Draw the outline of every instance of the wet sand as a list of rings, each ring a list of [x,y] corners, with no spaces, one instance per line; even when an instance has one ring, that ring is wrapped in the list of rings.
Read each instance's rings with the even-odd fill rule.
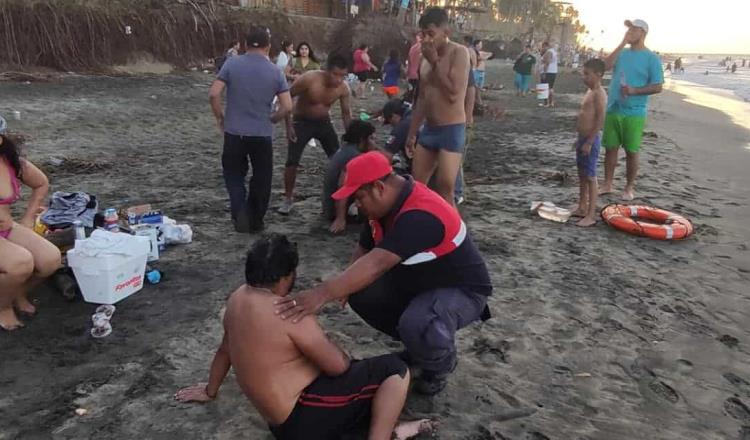
[[[509,110],[503,121],[478,120],[466,164],[468,191],[463,213],[491,271],[496,289],[490,303],[494,318],[458,333],[459,365],[445,392],[433,399],[410,395],[405,417],[433,417],[442,421],[439,439],[750,439],[750,378],[747,223],[741,215],[747,204],[747,187],[736,173],[747,155],[729,134],[743,135],[728,118],[669,93],[655,98],[643,155],[638,200],[685,214],[696,223],[695,237],[676,244],[626,236],[601,224],[585,230],[532,217],[527,210],[531,199],[573,204],[578,191],[574,156],[570,150],[577,107],[583,88],[575,73],[563,73],[558,80],[558,108],[540,109],[533,98],[515,98],[509,65],[492,64],[487,81],[504,83],[507,90],[487,92],[487,101]],[[206,379],[209,362],[221,336],[220,317],[224,298],[243,280],[243,253],[249,237],[231,232],[220,168],[220,137],[215,131],[206,98],[210,77],[201,73],[133,78],[68,77],[61,83],[32,84],[0,83],[2,109],[21,109],[23,120],[15,128],[29,134],[28,157],[48,170],[54,190],[84,190],[96,194],[105,206],[149,202],[195,229],[194,243],[170,249],[159,264],[168,278],[120,303],[113,319],[114,334],[100,341],[88,335],[93,304],[66,302],[50,289],[35,291],[41,313],[22,331],[0,335],[0,439],[27,438],[269,439],[266,426],[229,376],[216,402],[205,405],[180,405],[171,399],[176,388]],[[331,237],[318,216],[324,154],[316,147],[305,151],[295,214],[287,218],[270,211],[267,230],[289,234],[301,251],[299,288],[308,287],[343,268],[357,240],[355,226],[345,236]],[[319,316],[323,325],[353,356],[368,356],[398,349],[401,345],[368,328],[352,311],[329,307]],[[274,205],[281,200],[285,142],[280,128],[275,141]],[[379,96],[354,106],[374,109],[385,100]],[[49,158],[67,158],[70,165],[51,166]],[[83,418],[73,414],[80,407],[90,410]],[[722,166],[722,156],[734,165]],[[600,203],[618,201],[614,195]]]

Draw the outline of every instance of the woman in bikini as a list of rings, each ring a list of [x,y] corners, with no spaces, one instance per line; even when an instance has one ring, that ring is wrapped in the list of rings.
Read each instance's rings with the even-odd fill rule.
[[[18,149],[13,141],[0,131],[0,256],[0,329],[11,331],[23,326],[16,312],[22,315],[33,316],[36,312],[36,308],[27,298],[27,292],[47,277],[53,274],[61,265],[61,254],[57,248],[32,230],[37,212],[41,208],[48,191],[48,179],[42,171],[29,161],[20,157]],[[32,190],[24,216],[16,224],[11,215],[11,205],[20,199],[22,183]],[[0,125],[4,125],[4,121],[0,120]]]

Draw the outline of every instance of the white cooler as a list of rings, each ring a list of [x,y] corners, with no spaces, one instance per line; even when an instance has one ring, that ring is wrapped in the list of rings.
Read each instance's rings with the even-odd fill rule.
[[[90,237],[84,240],[76,240],[75,248],[67,252],[68,265],[72,268],[79,287],[86,302],[100,304],[114,304],[140,290],[143,286],[147,257],[150,251],[151,243],[148,237],[131,235],[123,233],[113,233],[101,230],[95,230]]]

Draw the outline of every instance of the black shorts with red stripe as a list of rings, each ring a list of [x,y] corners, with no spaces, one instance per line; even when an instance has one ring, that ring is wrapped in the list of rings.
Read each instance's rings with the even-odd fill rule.
[[[347,434],[366,433],[369,427],[372,403],[375,394],[382,383],[391,376],[397,375],[403,378],[407,371],[407,365],[393,353],[363,360],[352,361],[350,368],[344,374],[334,377],[321,375],[303,391],[297,404],[288,418],[282,425],[269,427],[275,438],[279,440],[336,440]]]

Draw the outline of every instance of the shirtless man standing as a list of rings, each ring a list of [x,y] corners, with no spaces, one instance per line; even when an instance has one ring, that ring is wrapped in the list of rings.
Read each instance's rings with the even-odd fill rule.
[[[292,98],[297,97],[293,110],[293,120],[287,116],[286,122],[288,143],[288,151],[285,172],[284,171],[285,198],[278,210],[281,214],[288,214],[292,210],[294,190],[298,166],[305,147],[311,139],[318,139],[329,159],[339,148],[339,140],[330,118],[330,108],[336,101],[340,102],[342,120],[345,129],[351,121],[350,96],[350,89],[344,80],[348,72],[348,62],[342,55],[333,55],[328,58],[326,70],[308,72],[299,77],[292,85],[290,90]]]
[[[422,34],[422,64],[420,70],[420,85],[419,96],[410,127],[406,151],[413,151],[413,175],[419,182],[428,183],[437,166],[436,191],[450,204],[454,205],[454,188],[461,162],[465,139],[466,121],[465,102],[470,66],[470,56],[466,48],[449,40],[450,29],[448,15],[444,9],[432,7],[427,9],[420,19],[419,24]],[[419,129],[424,121],[425,125],[419,134],[419,143],[415,146]]]
[[[359,361],[350,359],[339,347],[329,340],[315,319],[310,315],[296,324],[278,319],[272,312],[276,298],[287,296],[294,283],[298,261],[296,246],[281,235],[271,235],[255,241],[248,252],[245,271],[247,283],[236,290],[228,299],[224,319],[224,336],[211,365],[208,382],[182,389],[174,395],[181,402],[207,402],[214,399],[230,367],[234,368],[237,381],[241,389],[265,420],[276,439],[304,439],[327,440],[339,439],[343,433],[369,431],[368,439],[409,438],[433,427],[425,420],[396,424],[407,395],[410,378],[406,364],[395,355],[386,355]]]

